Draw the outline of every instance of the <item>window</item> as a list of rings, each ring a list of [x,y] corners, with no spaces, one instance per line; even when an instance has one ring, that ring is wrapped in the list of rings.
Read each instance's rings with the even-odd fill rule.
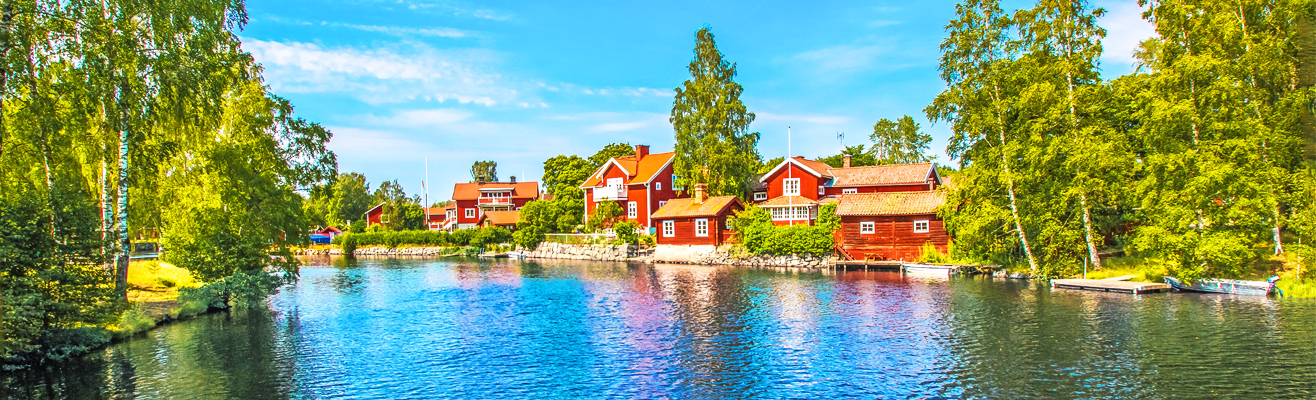
[[[793,211],[793,219],[798,220],[808,220],[810,216],[810,212],[809,207],[792,207]]]
[[[662,183],[661,181],[657,181],[656,183],[655,181],[655,189],[661,191],[662,189]]]
[[[767,196],[768,197],[766,192],[757,192],[755,193],[754,194],[754,200],[757,201],[762,201],[767,200]]]
[[[623,178],[609,178],[607,181],[607,186],[614,187],[618,187],[622,186],[623,182]]]
[[[860,234],[871,234],[875,233],[875,222],[867,221],[865,222],[860,222]]]
[[[658,202],[658,208],[660,209],[668,202],[665,200],[663,200]]]
[[[842,194],[854,194],[858,193],[856,188],[846,188],[842,190]]]
[[[674,221],[667,220],[662,222],[663,235],[665,237],[674,237]]]
[[[695,219],[695,236],[700,237],[708,237],[708,219]]]
[[[800,196],[800,180],[797,178],[793,178],[789,179],[783,179],[784,195],[789,196]]]
[[[816,217],[816,209],[809,206],[795,206],[791,207],[769,207],[773,220],[809,220]]]
[[[913,231],[916,233],[925,233],[929,232],[929,221],[925,220],[919,221],[914,221],[913,226]]]
[[[819,185],[818,188],[818,195],[824,195],[825,193],[825,186],[821,185]]]
[[[466,209],[465,210],[465,218],[475,218],[476,216],[476,209],[472,208],[468,208]]]
[[[633,201],[628,202],[627,211],[627,217],[630,219],[637,219],[637,202]]]

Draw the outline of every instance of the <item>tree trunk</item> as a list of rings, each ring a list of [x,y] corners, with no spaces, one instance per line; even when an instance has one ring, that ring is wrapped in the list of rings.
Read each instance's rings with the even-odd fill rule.
[[[117,200],[118,204],[117,214],[119,247],[116,255],[115,288],[121,300],[127,301],[127,271],[129,266],[130,248],[130,241],[128,225],[128,193],[129,133],[126,112],[121,112],[121,120],[118,125],[120,141],[119,146],[119,172]]]
[[[1080,188],[1080,203],[1082,211],[1085,236],[1085,241],[1088,248],[1089,258],[1093,266],[1094,270],[1101,270],[1102,266],[1094,238],[1094,234],[1090,214],[1090,208],[1088,204],[1087,191],[1082,179],[1075,179],[1079,182]],[[1071,116],[1071,129],[1073,129],[1075,138],[1075,144],[1081,143],[1078,139],[1079,132],[1076,111],[1075,86],[1071,72],[1066,72],[1070,118]]]
[[[1002,163],[1007,181],[1007,187],[1010,203],[1011,213],[1015,223],[1016,229],[1031,270],[1035,275],[1038,271],[1038,266],[1032,253],[1026,237],[1026,233],[1022,227],[1021,221],[1018,210],[1014,182],[1007,156],[1005,152],[1006,146],[1005,130],[1002,112],[999,105],[1000,98],[999,93],[999,88],[994,84],[994,95],[997,105],[998,132],[1001,146]]]
[[[2,15],[0,15],[0,60],[7,60],[11,46],[12,38],[13,16],[14,0],[5,0],[3,6]],[[0,157],[2,157],[4,152],[4,141],[7,128],[5,124],[4,111],[4,104],[7,99],[8,101],[7,90],[8,79],[11,71],[8,64],[0,64]]]
[[[109,259],[110,251],[106,251],[111,237],[112,212],[108,192],[108,183],[107,164],[102,154],[99,188],[100,190],[100,206],[101,230],[102,242],[101,249],[103,268],[106,273],[110,274],[114,273],[114,265]]]

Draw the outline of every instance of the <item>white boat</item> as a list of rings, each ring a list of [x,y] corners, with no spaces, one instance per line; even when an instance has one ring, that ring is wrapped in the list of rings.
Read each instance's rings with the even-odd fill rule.
[[[917,263],[901,263],[902,269],[906,274],[915,275],[929,276],[948,277],[955,274],[959,270],[960,266],[948,265],[941,265]]]

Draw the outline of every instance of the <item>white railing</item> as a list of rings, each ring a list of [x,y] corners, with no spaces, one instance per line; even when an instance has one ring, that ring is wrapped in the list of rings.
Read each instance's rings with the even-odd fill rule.
[[[613,200],[623,200],[627,199],[627,192],[624,186],[604,186],[593,188],[593,197],[595,202]]]

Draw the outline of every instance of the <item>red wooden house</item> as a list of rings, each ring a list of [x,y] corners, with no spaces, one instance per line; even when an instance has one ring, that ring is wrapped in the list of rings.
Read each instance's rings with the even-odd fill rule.
[[[428,230],[442,230],[447,219],[446,207],[426,207],[426,214],[427,221],[426,225]]]
[[[509,182],[487,182],[457,183],[454,188],[453,197],[455,204],[456,217],[454,229],[465,229],[477,227],[481,216],[485,213],[493,211],[511,211],[518,210],[528,202],[539,198],[539,187],[538,182],[516,182],[515,177]]]
[[[674,152],[650,154],[648,145],[635,145],[635,155],[610,159],[583,183],[581,187],[585,192],[585,216],[587,220],[601,202],[615,201],[624,212],[625,218],[647,228],[653,228],[652,214],[670,200],[680,197],[680,192],[673,187],[673,168]]]
[[[837,214],[841,219],[841,231],[836,235],[838,247],[848,258],[860,260],[896,260],[913,261],[919,258],[925,243],[932,243],[938,251],[945,252],[950,241],[941,219],[937,217],[937,211],[945,203],[946,197],[943,191],[920,191],[916,192],[888,192],[845,194],[840,197],[837,208]]]
[[[382,214],[385,203],[381,203],[364,212],[363,216],[366,220],[367,224],[367,227],[385,223],[382,219]]]
[[[697,184],[694,189],[694,197],[669,200],[651,216],[658,229],[656,243],[662,245],[721,245],[731,237],[727,221],[736,211],[743,210],[744,206],[736,196],[707,197],[703,184]]]
[[[760,177],[760,181],[767,186],[766,195],[758,195],[768,199],[757,203],[771,212],[775,223],[779,225],[812,224],[817,217],[820,204],[834,200],[845,194],[918,191],[933,191],[942,183],[933,163],[904,164],[858,167],[849,167],[849,157],[845,158],[843,167],[835,168],[821,162],[797,156],[785,160],[775,168]]]

